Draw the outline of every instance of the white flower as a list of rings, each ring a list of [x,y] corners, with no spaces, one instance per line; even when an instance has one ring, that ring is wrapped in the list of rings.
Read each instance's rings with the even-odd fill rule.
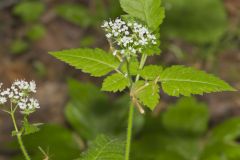
[[[127,24],[130,28],[132,25],[132,23],[128,22]]]
[[[103,27],[108,27],[108,22],[106,21],[105,20],[102,26]]]
[[[30,97],[31,92],[32,93],[36,93],[36,83],[33,81],[28,82],[23,80],[17,80],[12,84],[10,88],[6,88],[8,89],[2,91],[1,88],[2,84],[0,84],[0,104],[3,104],[7,102],[8,101],[20,108],[21,112],[27,114],[32,113],[36,108],[40,108],[40,106],[37,100]]]
[[[0,85],[0,105],[1,105],[7,102],[7,100],[5,96],[6,96],[6,95],[5,91],[1,91],[1,88],[3,84],[1,82]]]
[[[134,55],[138,52],[140,52],[148,45],[155,45],[157,44],[156,37],[148,28],[143,25],[136,22],[126,22],[119,18],[116,18],[118,19],[108,21],[104,21],[102,26],[101,27],[105,30],[106,34],[106,38],[110,39],[110,37],[112,42],[118,45],[119,51],[123,56],[128,55]],[[113,55],[116,55],[116,52],[113,52]]]
[[[36,85],[35,81],[31,81],[29,84],[29,90],[34,93],[36,92]]]
[[[20,102],[16,105],[18,105],[20,109],[25,110],[27,108],[27,104],[23,102]]]
[[[125,53],[125,50],[121,50],[120,53],[123,54]]]
[[[0,104],[3,104],[7,102],[7,99],[4,97],[0,97]]]
[[[30,98],[29,101],[28,105],[29,109],[33,109],[40,108],[40,106],[37,99]]]
[[[111,38],[112,36],[113,35],[109,33],[107,34],[106,35],[107,38]]]
[[[117,50],[114,50],[113,55],[115,56],[117,54]]]

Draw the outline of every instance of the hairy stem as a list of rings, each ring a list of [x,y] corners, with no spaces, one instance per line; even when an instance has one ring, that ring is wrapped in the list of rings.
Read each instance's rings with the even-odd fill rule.
[[[15,131],[17,134],[17,139],[22,152],[26,160],[31,160],[26,150],[22,140],[21,134],[19,132],[16,122],[14,114],[14,112],[10,112],[12,113],[10,114],[12,119]]]
[[[140,61],[139,69],[141,70],[143,68],[147,58],[147,54],[143,54]],[[138,81],[140,76],[139,73],[136,77],[135,81]]]
[[[125,156],[125,160],[129,160],[130,153],[131,143],[132,131],[133,123],[134,107],[133,103],[131,101],[129,109],[128,123],[127,130],[127,140],[126,145]]]

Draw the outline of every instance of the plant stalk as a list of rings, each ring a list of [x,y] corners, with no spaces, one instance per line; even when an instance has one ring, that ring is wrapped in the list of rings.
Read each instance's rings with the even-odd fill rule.
[[[132,131],[133,123],[134,107],[133,103],[131,101],[129,109],[128,123],[127,130],[127,140],[126,145],[125,156],[125,160],[129,160],[130,153],[131,143]]]
[[[16,123],[16,122],[14,114],[14,112],[10,112],[12,113],[10,114],[13,122],[14,128],[17,133],[17,139],[22,152],[25,158],[25,160],[31,160],[27,152],[22,140],[21,133],[20,134]]]
[[[145,63],[147,58],[147,54],[143,54],[140,61],[139,69],[141,70],[143,67]],[[135,80],[135,82],[139,80],[140,75],[138,73]]]

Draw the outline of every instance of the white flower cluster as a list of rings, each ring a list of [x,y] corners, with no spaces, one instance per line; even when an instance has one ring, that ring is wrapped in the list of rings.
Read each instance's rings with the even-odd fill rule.
[[[14,104],[18,107],[24,112],[30,112],[35,110],[35,109],[40,107],[40,106],[37,100],[33,98],[29,97],[31,93],[36,93],[36,84],[34,81],[28,82],[27,82],[23,80],[16,80],[11,86],[11,87],[4,90],[1,90],[2,83],[1,85],[0,83],[0,104],[4,104],[8,102],[8,101],[13,104]]]
[[[118,53],[125,55],[131,54],[134,55],[138,52],[141,52],[143,48],[147,46],[148,45],[157,45],[156,36],[149,31],[145,26],[136,22],[126,22],[118,18],[113,21],[112,20],[108,21],[104,21],[104,22],[102,26],[104,29],[106,33],[106,37],[114,43],[112,44],[117,44],[120,49],[115,51],[114,51],[113,55],[115,55]]]

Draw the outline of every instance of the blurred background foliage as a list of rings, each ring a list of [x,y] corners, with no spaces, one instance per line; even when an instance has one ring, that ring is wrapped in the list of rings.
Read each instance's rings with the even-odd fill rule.
[[[50,159],[63,160],[75,159],[86,153],[86,149],[90,147],[90,152],[98,147],[98,142],[103,145],[108,142],[110,138],[119,138],[118,143],[110,144],[108,148],[114,148],[121,153],[123,147],[126,125],[129,99],[128,95],[122,94],[113,95],[101,92],[98,85],[99,81],[56,61],[46,53],[50,50],[83,47],[97,47],[109,49],[103,32],[100,27],[103,20],[117,17],[123,13],[117,0],[35,0],[1,0],[0,5],[0,65],[0,81],[9,82],[19,78],[33,79],[37,80],[39,87],[38,97],[43,108],[32,117],[33,121],[47,123],[41,126],[41,130],[37,133],[25,136],[24,140],[29,151],[34,160],[43,159],[47,155]],[[201,97],[176,99],[162,95],[161,102],[154,112],[141,115],[136,111],[134,119],[134,134],[131,157],[135,160],[240,160],[240,147],[238,143],[240,135],[239,100],[239,93],[214,94]],[[239,79],[240,63],[240,2],[236,0],[203,0],[199,1],[191,0],[163,0],[163,4],[166,10],[166,16],[161,29],[161,45],[162,53],[160,58],[154,57],[147,62],[166,65],[175,64],[187,64],[213,72],[228,81],[236,88],[240,88]],[[5,117],[0,114],[0,159],[23,159],[14,141],[9,145],[11,125]],[[40,146],[44,152],[39,151]],[[102,153],[108,154],[108,150]]]

